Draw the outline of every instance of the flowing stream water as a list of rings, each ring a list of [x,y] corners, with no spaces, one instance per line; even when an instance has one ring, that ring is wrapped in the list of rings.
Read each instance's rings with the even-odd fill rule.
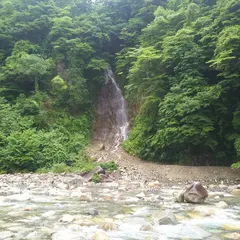
[[[127,139],[128,129],[129,123],[128,123],[126,107],[126,103],[123,97],[121,90],[116,81],[113,73],[110,67],[105,72],[105,78],[106,80],[104,86],[102,87],[98,102],[97,111],[97,115],[98,117],[96,127],[96,133],[97,139],[105,144],[108,148],[108,150],[113,151],[117,150],[120,144]]]
[[[222,192],[212,192],[211,197],[202,205],[183,204],[175,203],[173,195],[181,190],[183,186],[159,187],[153,187],[142,182],[125,180],[119,180],[114,182],[97,184],[84,182],[80,175],[74,174],[31,174],[0,175],[0,240],[116,240],[234,240],[238,240],[240,235],[240,204],[239,197],[226,193],[231,189],[226,186],[225,190],[214,187]],[[166,210],[176,216],[175,224],[160,225],[159,220],[164,214]],[[220,201],[226,202],[224,208],[218,205]]]

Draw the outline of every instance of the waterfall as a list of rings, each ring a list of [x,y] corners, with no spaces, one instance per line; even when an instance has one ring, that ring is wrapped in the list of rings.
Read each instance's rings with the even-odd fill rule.
[[[96,131],[97,139],[103,141],[112,151],[117,150],[120,144],[127,139],[128,129],[129,124],[128,122],[126,110],[126,104],[122,94],[121,90],[116,82],[114,75],[110,68],[105,71],[105,78],[106,80],[104,86],[102,87],[100,95],[98,100],[97,113],[97,118]]]

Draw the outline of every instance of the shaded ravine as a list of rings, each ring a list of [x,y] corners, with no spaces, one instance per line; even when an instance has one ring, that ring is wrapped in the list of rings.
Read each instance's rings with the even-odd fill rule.
[[[162,165],[158,163],[143,161],[137,157],[131,156],[122,149],[121,144],[127,137],[129,122],[128,124],[127,115],[126,104],[121,91],[115,80],[112,70],[110,68],[105,71],[105,83],[100,92],[96,111],[97,113],[97,118],[94,137],[93,141],[86,149],[87,154],[99,161],[114,161],[119,165],[121,169],[124,169],[124,174],[126,174],[134,180],[159,180],[165,183],[177,183],[180,181],[185,182],[197,180],[200,181],[213,182],[225,180],[231,182],[231,181],[239,183],[240,181],[240,170],[234,170],[229,167],[211,167],[207,166],[201,167],[195,167],[171,165]]]
[[[129,123],[128,122],[126,110],[126,104],[122,94],[121,90],[116,82],[114,75],[110,67],[105,72],[105,77],[106,81],[104,85],[101,90],[98,100],[97,111],[97,116],[95,136],[94,139],[99,142],[103,143],[108,151],[116,151],[122,142],[127,139],[128,127]]]

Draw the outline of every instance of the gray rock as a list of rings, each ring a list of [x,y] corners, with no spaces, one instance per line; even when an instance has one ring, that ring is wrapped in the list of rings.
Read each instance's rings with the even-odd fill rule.
[[[164,214],[166,214],[159,219],[159,225],[173,225],[177,224],[177,220],[174,214],[172,214],[174,213],[168,210],[166,210]]]
[[[95,216],[99,215],[99,213],[96,209],[92,208],[94,209],[89,209],[88,214],[88,215]]]
[[[182,189],[182,192],[181,190],[175,200],[175,202],[182,203],[184,202],[184,192]]]

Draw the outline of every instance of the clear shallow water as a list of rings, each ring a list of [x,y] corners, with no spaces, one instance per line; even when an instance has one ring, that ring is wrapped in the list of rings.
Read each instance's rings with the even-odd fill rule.
[[[52,186],[47,186],[41,189],[31,188],[26,188],[21,190],[16,194],[0,197],[0,239],[49,239],[60,240],[64,238],[69,240],[78,239],[82,240],[87,239],[92,240],[95,233],[101,231],[108,236],[109,239],[120,240],[177,239],[226,239],[227,234],[236,233],[240,233],[240,202],[238,198],[229,196],[219,199],[210,199],[203,205],[210,213],[204,214],[196,211],[197,205],[183,204],[174,203],[172,195],[180,189],[178,187],[172,188],[159,188],[154,190],[142,187],[137,183],[120,182],[120,183],[101,184],[97,185],[88,184],[82,187],[70,190],[57,188]],[[165,209],[171,210],[175,214],[178,221],[177,225],[159,226],[158,221]],[[228,204],[228,208],[224,209],[217,208],[215,204],[223,200]],[[96,209],[100,215],[92,216],[88,214],[91,209]],[[81,193],[86,194],[87,192],[88,199],[81,198]],[[142,197],[135,197],[140,193],[144,193]]]

